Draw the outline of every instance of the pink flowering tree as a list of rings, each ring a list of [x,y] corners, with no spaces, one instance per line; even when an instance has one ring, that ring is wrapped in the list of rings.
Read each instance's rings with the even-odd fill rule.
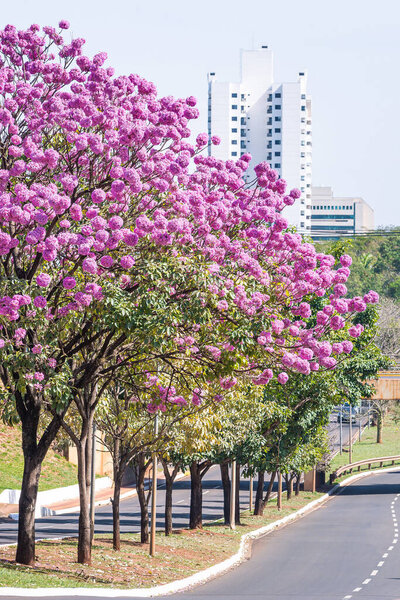
[[[320,254],[298,234],[288,232],[282,210],[300,197],[297,190],[286,193],[286,185],[265,162],[256,168],[254,182],[246,187],[243,176],[251,156],[225,162],[199,154],[209,142],[206,135],[198,136],[195,148],[187,143],[189,121],[197,116],[194,99],[158,98],[154,85],[135,75],[115,77],[112,69],[105,66],[105,52],[90,58],[82,55],[83,39],[65,42],[61,32],[69,26],[62,20],[59,31],[34,25],[22,32],[9,25],[0,34],[0,107],[2,167],[0,171],[0,298],[3,416],[11,418],[14,407],[21,422],[25,465],[21,493],[17,561],[30,565],[34,560],[34,509],[42,461],[73,398],[82,416],[80,481],[87,479],[88,434],[98,400],[99,382],[111,378],[130,361],[162,361],[172,372],[176,364],[184,375],[186,363],[197,363],[199,386],[191,386],[185,401],[200,404],[204,395],[201,381],[217,383],[221,392],[232,389],[240,376],[257,385],[265,385],[274,377],[283,385],[292,371],[308,374],[313,370],[334,368],[333,350],[323,341],[329,328],[342,329],[351,311],[364,310],[365,302],[376,302],[373,292],[365,299],[347,300],[345,282],[349,274],[347,256],[337,270],[332,257]],[[90,526],[86,509],[80,516],[80,562],[88,562]],[[329,304],[314,323],[311,319],[310,299],[328,294]],[[160,410],[177,399],[175,393],[161,391],[148,410]],[[40,438],[37,427],[44,406],[52,412],[52,421]]]

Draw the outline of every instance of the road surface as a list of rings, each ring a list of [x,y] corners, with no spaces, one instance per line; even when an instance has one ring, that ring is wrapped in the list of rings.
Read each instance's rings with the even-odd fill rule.
[[[255,542],[251,559],[226,574],[188,592],[172,596],[178,600],[234,600],[238,599],[281,600],[400,600],[400,550],[398,521],[400,517],[400,469],[395,472],[371,475],[351,484],[321,507],[298,521]],[[69,596],[67,589],[64,600],[79,600],[79,596]],[[93,599],[101,599],[93,589]],[[162,600],[172,600],[170,595]]]

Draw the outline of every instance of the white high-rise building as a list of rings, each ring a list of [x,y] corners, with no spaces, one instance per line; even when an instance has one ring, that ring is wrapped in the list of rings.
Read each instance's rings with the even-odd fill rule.
[[[240,82],[219,82],[215,73],[208,73],[208,133],[221,137],[221,144],[211,148],[212,156],[223,159],[238,159],[243,153],[250,153],[252,157],[250,168],[261,162],[266,161],[279,172],[279,176],[287,181],[288,189],[297,188],[301,189],[301,196],[292,207],[285,208],[284,215],[300,232],[308,232],[311,228],[312,129],[311,124],[311,100],[306,91],[307,79],[306,71],[300,72],[297,81],[284,83],[275,82],[273,75],[273,53],[266,45],[255,51],[241,50],[241,73]]]

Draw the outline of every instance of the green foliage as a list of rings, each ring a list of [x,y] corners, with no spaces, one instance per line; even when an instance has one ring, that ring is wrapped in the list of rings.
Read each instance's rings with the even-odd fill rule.
[[[362,296],[371,289],[377,291],[382,298],[387,297],[400,301],[400,228],[396,227],[385,234],[374,236],[360,236],[350,240],[339,240],[335,243],[329,242],[318,243],[322,250],[333,254],[337,259],[344,251],[354,259],[351,268],[351,274],[347,283],[350,296],[358,295]]]

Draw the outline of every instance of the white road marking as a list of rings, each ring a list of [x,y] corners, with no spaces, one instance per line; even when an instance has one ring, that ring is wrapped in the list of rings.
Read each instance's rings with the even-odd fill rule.
[[[348,595],[344,597],[344,600],[348,600],[352,598],[352,596],[350,595]]]
[[[365,579],[362,583],[362,585],[366,585],[371,581],[370,577],[369,579]]]
[[[377,566],[379,567],[383,566],[384,562],[385,561],[380,561]]]
[[[387,558],[388,557],[388,553],[384,553],[382,556],[382,558]]]
[[[394,547],[395,546],[390,546],[388,549],[388,551],[391,551]]]
[[[376,575],[378,572],[378,570],[373,570],[370,575],[371,576],[376,576]]]
[[[397,538],[394,538],[392,542],[394,544],[396,544],[398,540]]]
[[[203,495],[204,495],[210,492],[209,491],[209,490],[205,491],[204,490]]]
[[[357,589],[356,587],[353,591],[353,592],[357,592],[361,590],[363,588],[359,587]]]
[[[177,501],[177,504],[183,503],[184,501],[184,499]]]

